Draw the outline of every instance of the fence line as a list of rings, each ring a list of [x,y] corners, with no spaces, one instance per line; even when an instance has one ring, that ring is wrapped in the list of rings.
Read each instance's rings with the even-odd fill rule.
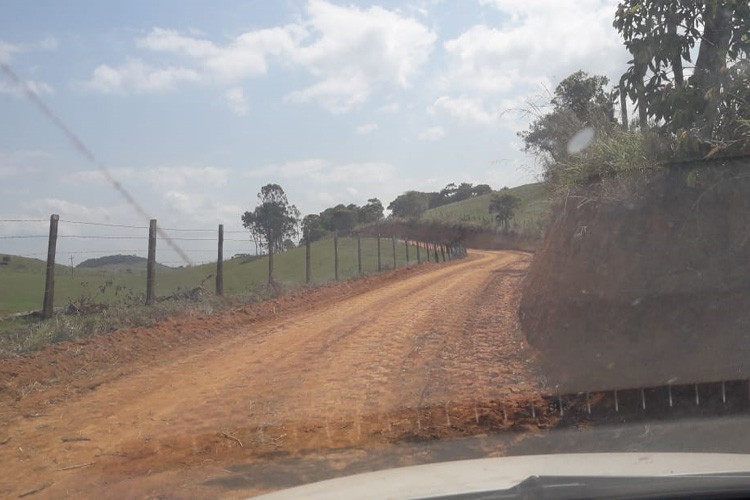
[[[224,266],[225,242],[252,243],[249,238],[225,238],[224,234],[238,234],[244,231],[225,231],[221,224],[215,230],[179,228],[166,229],[158,226],[156,220],[152,219],[149,226],[66,220],[54,214],[49,217],[49,235],[1,235],[2,240],[47,238],[47,252],[32,252],[25,255],[46,255],[46,266],[44,296],[42,311],[44,317],[51,317],[54,312],[55,272],[55,256],[60,255],[70,256],[72,274],[74,255],[109,254],[126,252],[141,254],[146,250],[146,284],[145,303],[150,306],[157,299],[155,291],[157,273],[156,262],[157,243],[162,236],[171,240],[215,242],[217,246],[213,250],[196,248],[188,252],[216,253],[215,293],[220,296],[224,294]],[[57,250],[58,241],[73,240],[144,241],[145,236],[121,236],[100,234],[92,235],[59,234],[58,229],[59,224],[69,224],[126,229],[148,230],[147,248],[122,250],[118,249],[88,249],[75,251]],[[463,246],[454,242],[415,241],[410,242],[416,248],[416,265],[423,262],[421,248],[424,247],[428,262],[445,262],[466,255]],[[339,235],[333,232],[333,252],[331,266],[334,281],[341,278],[340,260],[341,254]],[[305,283],[313,281],[311,261],[311,242],[306,241],[304,269],[300,269]],[[163,231],[174,231],[202,233],[212,231],[216,237],[168,237]],[[356,236],[356,275],[364,275],[362,256],[362,236]],[[377,255],[377,271],[381,272],[389,267],[383,263],[382,235],[377,235],[376,239]],[[399,263],[396,236],[390,234],[393,269],[399,268]],[[274,250],[268,253],[268,285],[274,285]],[[405,237],[404,246],[405,261],[401,267],[415,264],[410,258],[409,251],[410,241]],[[45,221],[41,219],[0,219],[1,222],[35,223]],[[185,263],[181,261],[161,261],[160,264]],[[6,265],[9,259],[4,259],[0,265]],[[245,252],[233,252],[237,255]]]

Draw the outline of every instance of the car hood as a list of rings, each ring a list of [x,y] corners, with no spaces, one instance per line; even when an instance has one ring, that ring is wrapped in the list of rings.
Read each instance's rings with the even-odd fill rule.
[[[534,476],[576,477],[608,477],[614,478],[639,477],[645,478],[736,473],[750,473],[750,455],[740,454],[696,453],[588,453],[584,454],[557,454],[507,457],[445,462],[385,470],[323,481],[280,491],[258,497],[266,499],[381,498],[400,499],[434,497],[502,490],[511,488]]]

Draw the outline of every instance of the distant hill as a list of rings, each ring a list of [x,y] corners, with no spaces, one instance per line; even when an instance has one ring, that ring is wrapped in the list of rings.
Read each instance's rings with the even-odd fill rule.
[[[147,265],[147,258],[131,255],[126,255],[118,254],[94,258],[85,260],[76,266],[77,268],[100,269],[104,269],[114,271],[130,269],[132,271],[141,270],[145,270]],[[172,269],[167,266],[157,263],[156,265],[157,269]]]
[[[549,206],[549,202],[545,187],[542,183],[532,183],[471,198],[430,209],[424,212],[422,216],[423,219],[455,222],[466,222],[485,225],[494,225],[494,220],[489,211],[489,204],[493,195],[499,193],[508,193],[516,197],[521,201],[510,226],[520,232],[528,234],[539,234],[544,226]]]

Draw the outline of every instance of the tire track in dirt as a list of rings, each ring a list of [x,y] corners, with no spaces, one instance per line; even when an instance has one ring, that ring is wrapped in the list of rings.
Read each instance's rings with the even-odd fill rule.
[[[526,365],[524,348],[515,331],[518,277],[495,272],[514,268],[522,273],[528,262],[528,255],[515,252],[474,252],[466,258],[343,300],[269,320],[224,336],[221,342],[198,344],[179,357],[112,380],[74,401],[54,404],[41,416],[11,420],[6,431],[14,438],[12,446],[0,446],[0,460],[6,464],[4,478],[0,478],[0,496],[30,489],[44,477],[56,483],[39,494],[50,498],[71,493],[89,495],[97,491],[122,496],[144,493],[149,480],[144,478],[154,470],[173,480],[159,491],[198,496],[198,477],[230,459],[252,455],[255,444],[268,446],[262,429],[275,426],[278,432],[270,449],[292,453],[312,445],[332,446],[329,423],[356,415],[356,437],[364,436],[359,415],[386,415],[427,406],[437,406],[496,393],[492,387],[507,382],[527,390],[536,387],[534,372]],[[281,431],[287,423],[324,422],[326,441],[315,434],[292,437]],[[230,438],[241,430],[253,428],[258,435],[241,450]],[[89,463],[93,465],[57,472],[59,468]],[[120,490],[99,489],[116,480]],[[86,441],[60,441],[65,437],[85,437]],[[224,434],[217,442],[206,437]],[[94,486],[82,491],[82,481]],[[189,463],[184,476],[178,472]]]

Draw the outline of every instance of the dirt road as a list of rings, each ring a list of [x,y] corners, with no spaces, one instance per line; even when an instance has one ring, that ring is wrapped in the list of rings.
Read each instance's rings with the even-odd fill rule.
[[[264,488],[221,489],[210,481],[231,464],[307,456],[325,449],[381,447],[409,438],[464,436],[495,421],[498,409],[488,403],[540,391],[537,378],[516,322],[520,283],[531,257],[527,253],[475,251],[465,260],[421,266],[268,303],[217,315],[166,322],[154,330],[122,332],[77,344],[61,345],[27,358],[0,362],[0,375],[7,377],[4,400],[0,397],[0,464],[0,496],[13,497],[36,490],[32,498],[85,497],[176,497],[241,496]]]

